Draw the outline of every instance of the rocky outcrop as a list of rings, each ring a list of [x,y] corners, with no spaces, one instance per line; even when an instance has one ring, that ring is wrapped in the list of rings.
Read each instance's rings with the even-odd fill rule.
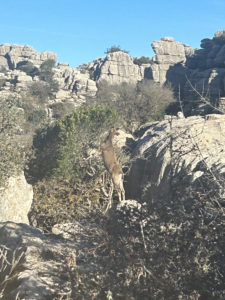
[[[57,60],[57,56],[54,52],[44,51],[40,53],[34,50],[31,46],[23,45],[17,45],[3,44],[1,45],[0,46],[0,55],[1,61],[3,57],[3,60],[7,59],[8,64],[8,68],[13,69],[15,69],[18,63],[21,62],[26,61],[30,61],[36,66],[40,66],[45,60],[52,59],[56,61]]]
[[[168,73],[171,68],[180,64],[180,65],[184,66],[188,57],[194,53],[194,49],[190,48],[188,45],[175,41],[175,39],[171,37],[164,37],[159,40],[152,43],[152,47],[156,55],[152,58],[154,63],[151,67],[152,71],[152,79],[156,82],[163,84],[168,81]],[[172,75],[171,77],[170,79],[172,79]]]
[[[125,299],[127,295],[127,280],[132,280],[133,273],[129,272],[131,263],[128,254],[122,246],[117,245],[119,233],[127,235],[134,231],[136,236],[136,243],[142,243],[142,238],[140,232],[140,220],[144,219],[142,206],[134,200],[122,201],[117,208],[110,213],[110,223],[104,215],[97,216],[97,222],[93,217],[65,224],[56,224],[52,230],[53,234],[45,234],[40,230],[24,224],[20,224],[12,222],[4,222],[0,223],[0,265],[2,268],[0,274],[0,298],[6,300],[15,299],[18,297],[25,300],[66,299],[110,299],[110,295],[113,295],[115,299],[120,298]],[[114,235],[116,243],[112,240]],[[138,267],[134,266],[133,268],[138,270]],[[124,273],[126,277],[120,277]]]
[[[122,51],[116,51],[118,52],[109,53],[104,59],[96,61],[96,63],[92,66],[90,66],[94,76],[95,80],[100,81],[104,80],[111,84],[119,84],[123,82],[136,83],[144,78],[140,70],[139,66],[133,63],[133,59],[126,53]]]
[[[28,217],[28,213],[30,209],[32,203],[33,197],[33,190],[31,185],[27,183],[23,173],[17,176],[9,178],[5,185],[5,187],[1,187],[0,194],[0,222],[9,221],[25,223],[29,224]]]
[[[94,80],[90,79],[90,75],[88,70],[84,70],[83,68],[72,68],[72,69],[66,64],[64,64],[60,63],[55,70],[55,78],[59,83],[61,89],[67,90],[71,92],[75,97],[83,99],[87,97],[92,97],[96,95],[97,89],[96,83]]]
[[[215,104],[215,100],[225,95],[225,88],[224,84],[225,78],[225,56],[224,31],[216,32],[213,39],[208,39],[202,40],[202,49],[191,49],[188,45],[177,42],[172,37],[167,37],[163,38],[159,41],[151,43],[156,54],[153,58],[153,63],[150,68],[151,70],[153,80],[161,84],[168,83],[172,84],[175,91],[176,95],[186,102],[185,107],[186,114],[197,114],[200,109],[205,114],[209,111],[209,107],[199,108],[199,103],[192,101],[201,99],[200,95],[206,97]]]
[[[76,264],[76,257],[75,244],[69,241],[64,240],[52,235],[46,236],[39,230],[25,224],[21,224],[9,222],[0,223],[0,262],[3,267],[0,276],[0,293],[1,299],[15,299],[17,298],[30,300],[33,299],[59,299],[64,296],[71,294],[71,285],[75,283],[69,280]]]
[[[194,100],[199,100],[199,96],[193,89],[192,85],[202,94],[213,100],[225,95],[225,54],[224,31],[216,32],[212,39],[208,39],[202,40],[202,49],[193,49],[189,46],[183,43],[176,41],[171,37],[163,37],[159,41],[155,41],[151,44],[156,55],[151,59],[151,63],[138,65],[134,63],[134,59],[128,54],[122,51],[108,53],[105,57],[99,58],[90,63],[84,64],[76,68],[70,68],[68,63],[59,63],[54,70],[54,76],[63,92],[59,93],[56,98],[56,101],[64,101],[68,99],[75,102],[78,100],[84,101],[88,98],[96,96],[98,83],[103,80],[112,85],[124,82],[135,84],[144,79],[151,79],[160,84],[171,83],[177,96],[190,103]],[[38,80],[37,76],[28,78],[22,73],[14,74],[15,71],[22,72],[16,69],[19,64],[25,61],[29,61],[38,67],[47,59],[52,59],[56,61],[57,57],[55,53],[46,51],[39,53],[29,46],[4,44],[0,46],[0,72],[1,78],[6,79],[5,84],[1,83],[1,89],[10,89],[15,88],[17,91],[26,90],[27,82],[33,80]],[[191,109],[188,108],[187,114],[191,114]]]
[[[135,159],[128,177],[127,182],[128,197],[136,199],[142,198],[146,200],[168,199],[173,193],[173,189],[176,185],[180,187],[191,186],[198,183],[207,170],[211,170],[215,169],[216,173],[225,174],[224,140],[225,124],[225,116],[212,114],[204,117],[196,116],[185,118],[180,113],[179,117],[169,117],[163,121],[152,123],[142,129],[141,137],[137,140],[134,155]]]

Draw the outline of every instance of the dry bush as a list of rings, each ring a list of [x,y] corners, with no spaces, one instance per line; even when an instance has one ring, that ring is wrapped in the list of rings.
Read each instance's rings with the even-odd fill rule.
[[[13,286],[17,286],[18,282],[16,278],[17,273],[19,272],[21,267],[21,263],[23,262],[24,255],[24,251],[20,250],[22,249],[17,249],[13,251],[5,246],[4,245],[0,245],[0,299],[7,299],[7,295],[8,289]],[[19,300],[19,295],[17,295],[15,299],[15,300]]]
[[[44,126],[37,131],[33,141],[34,156],[30,161],[27,176],[28,180],[33,184],[35,192],[33,204],[30,216],[33,225],[35,218],[38,226],[44,227],[48,230],[57,223],[70,222],[76,217],[87,214],[87,212],[95,206],[105,206],[107,196],[102,191],[102,181],[101,176],[105,169],[103,165],[100,148],[101,143],[110,128],[118,122],[118,117],[114,109],[106,105],[93,105],[89,106],[83,106],[73,111],[71,115],[63,117],[51,126]],[[110,179],[107,179],[106,186],[108,188]]]
[[[96,299],[103,299],[107,295],[111,295],[113,299],[167,299],[171,300],[188,299],[192,300],[221,299],[225,298],[224,271],[225,258],[224,253],[225,241],[224,230],[225,220],[224,211],[222,207],[223,199],[218,203],[221,191],[209,189],[209,184],[212,184],[212,178],[209,173],[194,187],[184,187],[174,186],[174,195],[169,199],[162,199],[152,205],[150,201],[142,204],[128,200],[117,210],[112,209],[108,215],[104,215],[99,211],[92,211],[86,218],[87,223],[95,222],[96,231],[92,231],[90,241],[94,241],[92,247],[86,245],[83,250],[84,254],[83,258],[86,263],[91,262],[95,267],[95,272],[85,273],[78,269],[79,291],[83,296],[90,295],[95,295]]]
[[[122,123],[125,130],[129,132],[133,132],[141,125],[147,122],[158,120],[162,119],[166,111],[166,109],[171,103],[175,101],[172,90],[168,87],[164,87],[150,80],[146,80],[141,82],[137,85],[133,84],[124,83],[117,85],[112,86],[103,81],[99,83],[97,97],[95,102],[107,103],[111,106],[115,108],[120,117]]]

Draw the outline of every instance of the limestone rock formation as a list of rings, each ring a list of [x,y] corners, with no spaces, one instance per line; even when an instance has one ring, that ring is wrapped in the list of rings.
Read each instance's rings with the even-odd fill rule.
[[[176,41],[171,37],[163,37],[159,41],[155,41],[152,43],[152,47],[156,55],[153,59],[154,64],[151,66],[152,70],[152,78],[155,82],[159,82],[160,84],[164,84],[167,80],[167,74],[170,69],[171,68],[179,64],[184,65],[186,61],[188,56],[192,55],[194,53],[194,49],[190,48],[191,47],[187,45]]]
[[[10,177],[5,185],[5,187],[1,187],[0,194],[0,222],[8,221],[19,222],[29,224],[28,217],[28,213],[30,209],[32,203],[33,197],[33,190],[31,185],[27,183],[23,173],[15,177]]]
[[[111,84],[119,84],[122,82],[135,83],[143,79],[140,69],[138,65],[134,64],[132,58],[126,53],[122,51],[116,51],[118,52],[108,53],[105,59],[101,59],[95,62],[92,68],[94,75],[95,80],[99,81],[104,80]]]
[[[47,51],[42,51],[44,52],[40,53],[34,50],[31,46],[23,45],[17,45],[4,44],[0,45],[0,57],[3,58],[7,59],[9,69],[10,68],[16,68],[16,67],[19,62],[26,61],[30,61],[36,66],[40,66],[42,62],[43,62],[48,59],[52,59],[56,61],[57,60],[57,56],[55,53]]]
[[[140,131],[141,136],[136,142],[136,147],[134,151],[134,155],[135,159],[128,177],[127,182],[128,197],[136,199],[144,198],[153,201],[157,199],[168,199],[172,194],[172,186],[177,183],[181,186],[197,184],[199,179],[204,175],[206,170],[213,168],[220,174],[225,174],[224,140],[225,124],[225,116],[212,114],[204,117],[196,116],[186,118],[169,116],[164,121],[151,123]]]
[[[225,84],[224,86],[225,78],[225,46],[224,37],[221,38],[225,32],[225,31],[220,31],[215,33],[213,39],[207,39],[207,44],[201,45],[205,48],[198,50],[196,50],[194,54],[187,62],[187,67],[189,71],[189,78],[192,84],[202,95],[207,97],[213,100],[217,99],[221,96],[225,96]],[[193,90],[190,86],[189,82],[186,82],[184,86],[184,98],[188,100],[193,99],[199,99],[199,97]]]
[[[191,87],[190,82],[199,92],[213,100],[217,99],[225,96],[225,54],[224,31],[215,32],[214,38],[202,40],[201,45],[202,49],[193,49],[183,43],[176,41],[171,37],[163,37],[158,41],[154,41],[152,45],[155,55],[152,59],[150,64],[144,64],[138,65],[134,63],[134,59],[127,53],[120,51],[109,53],[104,57],[99,58],[91,62],[82,65],[76,68],[70,68],[68,63],[59,63],[53,70],[55,79],[59,84],[61,92],[56,96],[56,102],[68,100],[75,102],[84,101],[88,98],[96,96],[99,81],[105,81],[110,84],[119,84],[123,82],[131,83],[135,84],[144,79],[150,79],[161,84],[170,83],[173,87],[177,96],[179,92],[180,98],[190,104],[192,100],[199,100],[199,96]],[[4,44],[0,46],[0,76],[2,81],[0,88],[2,90],[14,89],[18,91],[26,91],[28,81],[34,80],[38,80],[38,76],[32,77],[24,74],[17,68],[19,63],[26,61],[33,63],[36,67],[40,67],[41,63],[48,59],[56,60],[58,56],[54,53],[46,51],[39,53],[30,46]],[[192,114],[192,107],[187,109],[187,114]]]
[[[60,63],[54,71],[55,73],[55,78],[58,82],[60,86],[60,88],[66,90],[70,91],[73,95],[74,98],[81,98],[83,99],[87,97],[92,97],[96,95],[97,89],[96,82],[90,78],[90,75],[88,70],[81,68],[69,68],[68,64],[63,63],[65,64]]]

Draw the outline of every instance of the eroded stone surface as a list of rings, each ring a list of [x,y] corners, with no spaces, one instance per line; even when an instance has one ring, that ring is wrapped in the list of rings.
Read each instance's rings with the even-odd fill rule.
[[[128,177],[127,182],[128,197],[138,199],[143,192],[148,199],[167,198],[172,194],[171,178],[181,185],[186,184],[190,185],[196,183],[203,175],[206,169],[214,168],[222,175],[225,171],[224,140],[225,142],[225,116],[212,114],[204,117],[196,116],[186,118],[176,117],[168,117],[163,121],[154,123],[147,125],[142,136],[138,139],[134,154],[135,159]]]
[[[28,218],[27,216],[31,206],[33,198],[33,189],[31,185],[27,183],[23,173],[15,177],[10,177],[6,183],[5,187],[1,187],[0,194],[0,222],[8,221],[19,222],[29,224]]]

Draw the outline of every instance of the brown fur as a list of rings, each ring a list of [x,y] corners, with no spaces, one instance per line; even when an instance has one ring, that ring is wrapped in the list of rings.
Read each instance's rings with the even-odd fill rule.
[[[113,127],[110,131],[108,136],[105,141],[101,146],[102,154],[104,163],[106,168],[110,174],[114,185],[117,191],[119,198],[120,201],[125,199],[125,193],[123,185],[123,173],[122,168],[118,161],[117,160],[114,149],[112,141],[115,135],[119,135],[118,131],[114,128]]]

